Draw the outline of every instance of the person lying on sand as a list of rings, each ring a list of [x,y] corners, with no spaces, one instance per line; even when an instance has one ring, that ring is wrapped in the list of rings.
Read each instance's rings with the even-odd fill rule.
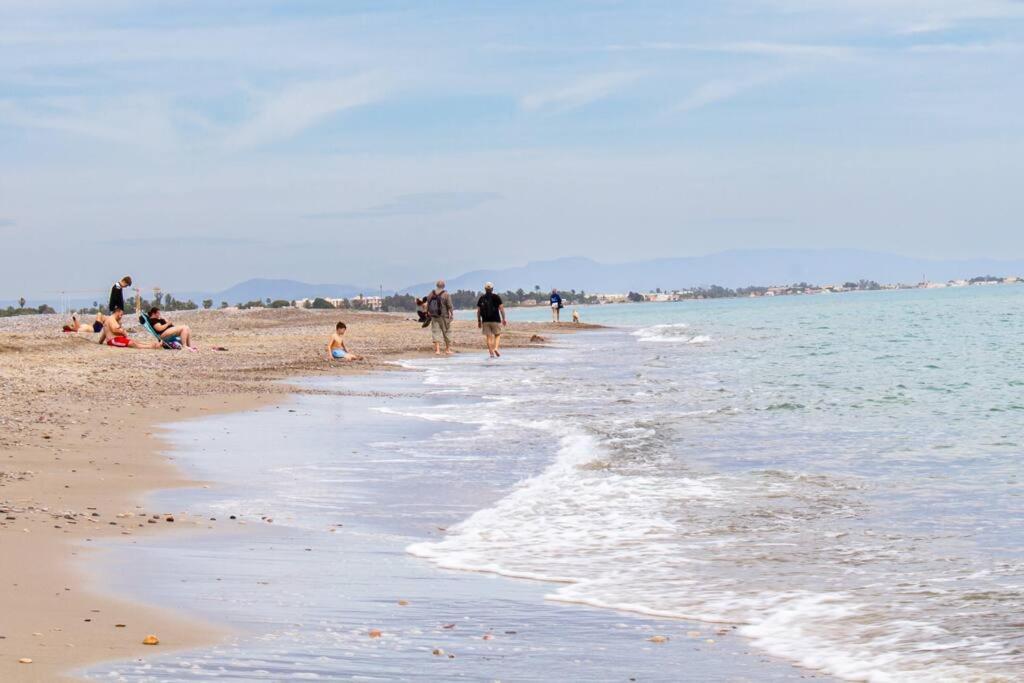
[[[350,361],[356,361],[363,360],[364,357],[349,351],[345,344],[344,336],[347,330],[347,325],[343,322],[338,322],[336,326],[336,330],[327,345],[327,351],[329,356],[335,360]]]
[[[152,342],[138,342],[129,338],[126,332],[121,325],[121,320],[123,317],[123,309],[115,309],[112,314],[106,317],[98,343],[119,348],[135,348],[154,349],[161,348],[162,344],[156,341]]]
[[[150,324],[163,340],[170,341],[175,337],[179,337],[182,347],[191,350],[198,350],[191,343],[191,331],[189,326],[176,326],[166,320],[161,316],[161,312],[156,306],[149,310],[147,317]]]
[[[103,329],[104,322],[107,317],[101,312],[97,312],[94,320],[91,324],[81,322],[76,314],[73,314],[71,323],[63,326],[63,332],[70,333],[80,333],[84,332],[91,333],[100,333]]]

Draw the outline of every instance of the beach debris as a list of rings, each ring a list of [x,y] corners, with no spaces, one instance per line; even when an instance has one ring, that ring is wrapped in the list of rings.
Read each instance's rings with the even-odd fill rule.
[[[447,630],[454,629],[456,625],[453,623],[449,623],[451,624],[443,624],[442,628]]]
[[[714,644],[716,641],[713,639],[707,639],[704,641],[708,644]]]
[[[647,639],[648,642],[657,643],[663,643],[668,642],[669,638],[666,636],[660,635],[656,635]]]
[[[21,658],[17,661],[21,664],[30,664],[34,661],[30,658]]]
[[[173,522],[176,520],[175,519],[172,515],[168,515],[165,519],[166,522]]]
[[[142,644],[147,645],[158,645],[160,641],[155,635],[150,634],[143,639]]]
[[[397,604],[400,606],[406,606],[410,604],[407,600],[401,599],[403,600],[398,600]]]
[[[530,343],[542,343],[548,341],[543,337],[534,333],[530,338]]]
[[[698,638],[702,635],[700,631],[687,631],[686,635],[689,637],[694,638]]]
[[[126,624],[115,624],[115,628],[125,628],[126,626]]]
[[[487,641],[495,639],[493,638],[495,637],[491,634],[484,634],[481,639]]]
[[[381,630],[377,629],[371,629],[368,634],[370,638],[381,638],[383,634]]]
[[[439,648],[435,648],[431,653],[435,656],[442,656],[445,654],[444,650]]]

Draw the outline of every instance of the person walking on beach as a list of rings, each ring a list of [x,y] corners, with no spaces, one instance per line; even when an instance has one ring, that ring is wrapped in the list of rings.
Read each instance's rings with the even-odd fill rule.
[[[427,297],[427,306],[430,323],[432,339],[436,356],[441,354],[441,345],[443,342],[446,356],[453,354],[450,326],[454,315],[453,305],[444,280],[437,280],[435,288]]]
[[[477,317],[478,327],[482,330],[485,337],[490,358],[500,357],[500,338],[503,326],[507,326],[507,321],[502,299],[493,292],[494,284],[488,281],[484,286],[485,292],[478,300],[477,307]]]
[[[132,280],[131,276],[126,275],[119,281],[114,284],[110,293],[108,309],[112,315],[116,308],[124,311],[124,299],[123,290],[132,285]]]
[[[561,297],[557,290],[558,289],[552,289],[550,297],[550,303],[552,314],[552,321],[556,323],[560,322],[560,311],[563,307],[563,302]]]

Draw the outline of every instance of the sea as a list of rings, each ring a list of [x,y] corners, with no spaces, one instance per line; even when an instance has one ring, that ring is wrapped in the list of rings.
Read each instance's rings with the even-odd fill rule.
[[[141,597],[169,602],[248,628],[250,636],[187,658],[95,669],[89,675],[137,680],[296,674],[417,679],[419,668],[398,654],[440,648],[472,658],[474,669],[425,670],[424,678],[495,680],[697,680],[762,680],[814,675],[861,681],[1024,681],[1024,285],[580,307],[581,319],[607,327],[553,338],[548,349],[510,349],[490,360],[481,346],[451,358],[410,360],[386,379],[311,379],[308,386],[340,393],[307,397],[259,417],[229,416],[178,428],[176,438],[184,460],[197,476],[224,484],[190,494],[192,509],[223,519],[232,513],[266,536],[255,542],[249,532],[205,542],[161,539],[118,549],[111,573]],[[472,646],[437,621],[437,600],[484,581],[451,607],[453,624],[472,613]],[[344,568],[355,549],[387,561],[346,587]],[[388,658],[373,657],[364,630],[376,622],[395,632]],[[669,649],[684,641],[709,652],[699,675]],[[549,310],[510,309],[511,322],[550,317]],[[407,595],[411,609],[434,602],[432,610],[393,613],[396,599]],[[282,592],[273,599],[256,586],[261,578]],[[133,580],[141,562],[152,564],[145,583]],[[255,560],[226,571],[239,552]],[[186,592],[179,577],[196,577]]]

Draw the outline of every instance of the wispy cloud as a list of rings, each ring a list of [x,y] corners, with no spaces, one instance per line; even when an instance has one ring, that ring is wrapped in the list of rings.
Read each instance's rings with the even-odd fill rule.
[[[342,220],[389,217],[407,215],[427,215],[440,214],[471,209],[486,203],[500,199],[502,195],[492,192],[433,192],[401,195],[388,202],[356,210],[307,214],[303,217],[309,219],[338,219]]]
[[[55,96],[23,101],[0,100],[0,122],[15,126],[53,130],[115,143],[128,143],[140,148],[167,148],[173,145],[176,135],[170,115],[171,108],[164,98],[143,93],[105,99],[80,96]]]
[[[557,88],[527,94],[520,99],[520,107],[527,111],[535,111],[546,109],[565,111],[577,108],[611,96],[617,91],[639,79],[641,74],[634,72],[613,72],[587,76]]]
[[[762,80],[713,80],[699,86],[672,107],[672,111],[679,112],[689,112],[731,99],[763,82]]]
[[[339,112],[374,103],[384,98],[386,89],[380,76],[372,74],[364,74],[353,77],[324,81],[305,82],[290,86],[272,94],[260,98],[254,115],[226,136],[225,143],[228,148],[248,148],[291,137]]]

